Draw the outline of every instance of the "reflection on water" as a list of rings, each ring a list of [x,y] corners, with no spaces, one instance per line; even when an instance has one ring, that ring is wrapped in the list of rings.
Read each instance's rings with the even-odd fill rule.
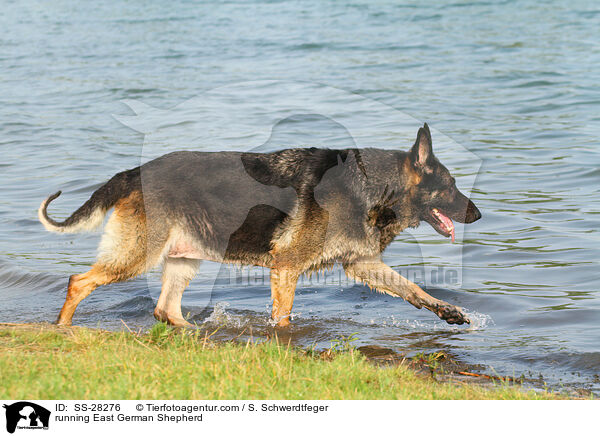
[[[133,4],[55,5],[42,11],[29,0],[4,5],[2,19],[7,30],[0,37],[0,132],[0,321],[53,321],[64,299],[67,276],[84,271],[94,260],[99,234],[61,235],[46,233],[35,217],[41,199],[61,188],[64,193],[51,212],[62,219],[115,172],[138,165],[145,152],[161,152],[159,136],[154,143],[110,116],[132,117],[122,98],[159,110],[160,118],[145,118],[149,126],[172,126],[197,139],[180,147],[209,150],[263,145],[266,150],[291,145],[353,146],[355,141],[385,148],[408,148],[420,122],[424,121],[482,159],[471,197],[484,214],[482,220],[465,228],[460,261],[455,257],[456,248],[426,225],[414,232],[401,234],[384,255],[386,262],[398,268],[418,268],[424,263],[461,271],[461,287],[430,285],[430,294],[468,309],[475,321],[471,327],[453,327],[402,302],[354,284],[306,282],[298,288],[291,337],[300,345],[328,346],[337,336],[358,333],[359,342],[401,350],[447,350],[468,362],[479,363],[510,375],[530,372],[554,383],[578,383],[598,390],[600,297],[599,280],[600,175],[598,146],[600,95],[599,13],[594,2],[576,1],[551,6],[523,1],[451,3],[433,6],[381,1],[358,3],[254,3],[250,15],[240,4],[201,5],[178,2],[146,4],[143,10]],[[216,88],[249,80],[286,80],[319,91],[319,82],[382,102],[416,119],[414,125],[388,123],[364,109],[338,120],[285,110],[296,94],[280,87],[240,88],[232,103],[238,110],[236,122],[223,125],[207,116],[203,124],[181,124],[180,111],[171,119],[171,108],[202,95],[194,108]],[[220,325],[222,337],[269,334],[268,285],[256,283],[233,286],[211,280],[219,266],[206,265],[184,296],[184,309],[197,324]],[[78,309],[75,323],[121,329],[121,318],[129,325],[151,326],[158,274],[96,290]],[[434,136],[442,161],[458,176],[459,186],[474,176],[467,158],[448,152],[450,143]],[[281,115],[269,143],[257,126],[257,121],[280,109]],[[348,110],[333,96],[323,103],[333,112]],[[262,110],[251,103],[260,97],[265,103]]]

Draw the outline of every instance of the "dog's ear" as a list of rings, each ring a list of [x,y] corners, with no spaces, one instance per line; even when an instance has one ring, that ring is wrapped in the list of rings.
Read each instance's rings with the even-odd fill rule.
[[[415,166],[423,168],[426,167],[433,155],[432,146],[431,133],[426,122],[423,127],[418,130],[416,141],[410,152],[412,161]]]

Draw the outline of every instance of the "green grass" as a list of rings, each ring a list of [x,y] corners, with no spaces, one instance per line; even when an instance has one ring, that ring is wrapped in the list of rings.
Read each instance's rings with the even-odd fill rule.
[[[216,343],[197,333],[185,333],[157,324],[149,333],[140,335],[124,332],[111,332],[81,328],[61,329],[52,326],[0,327],[0,398],[61,399],[545,399],[553,397],[549,394],[522,390],[504,385],[489,388],[463,383],[437,382],[431,378],[419,375],[404,365],[383,368],[371,364],[351,346],[343,343],[324,357],[320,354],[279,344],[272,340],[255,343]]]

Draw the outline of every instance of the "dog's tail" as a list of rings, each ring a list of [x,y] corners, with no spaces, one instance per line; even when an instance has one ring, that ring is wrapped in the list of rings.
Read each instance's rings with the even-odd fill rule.
[[[116,204],[118,200],[127,196],[134,190],[141,190],[140,170],[139,167],[134,169],[122,172],[117,174],[106,183],[95,191],[89,199],[67,219],[62,222],[58,222],[49,217],[47,213],[47,208],[50,202],[51,202],[61,195],[61,190],[51,195],[42,202],[38,210],[38,217],[40,221],[48,231],[66,233],[73,233],[93,230],[102,224],[104,217],[109,210]]]

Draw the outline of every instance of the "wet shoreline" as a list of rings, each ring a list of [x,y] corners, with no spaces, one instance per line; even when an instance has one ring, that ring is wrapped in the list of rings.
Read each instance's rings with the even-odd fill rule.
[[[478,385],[491,389],[510,386],[522,389],[554,393],[567,396],[572,399],[587,399],[591,397],[592,391],[573,384],[566,386],[556,386],[544,384],[543,380],[527,378],[523,375],[518,377],[495,374],[490,374],[482,364],[467,364],[458,357],[442,351],[427,354],[421,353],[411,357],[406,354],[399,353],[391,349],[372,345],[353,347],[350,341],[339,340],[337,345],[333,344],[332,348],[320,349],[297,347],[305,352],[326,360],[332,358],[335,353],[343,350],[347,347],[352,347],[366,357],[367,361],[377,367],[386,367],[404,365],[420,375],[441,383],[468,384]],[[283,345],[291,344],[292,337],[284,332],[273,329],[273,333],[262,337],[244,335],[244,331],[235,337],[228,338],[217,334],[219,329],[213,329],[202,327],[197,328],[202,332],[199,336],[209,339],[217,344],[235,341],[243,343],[247,341],[259,342],[276,338],[277,342]],[[64,327],[48,323],[12,323],[0,322],[0,330],[54,331],[66,334],[73,330],[90,328],[75,326]],[[147,330],[140,328],[133,330],[123,322],[122,331],[128,332],[134,335],[144,334]],[[93,331],[101,332],[110,330],[92,328]]]

